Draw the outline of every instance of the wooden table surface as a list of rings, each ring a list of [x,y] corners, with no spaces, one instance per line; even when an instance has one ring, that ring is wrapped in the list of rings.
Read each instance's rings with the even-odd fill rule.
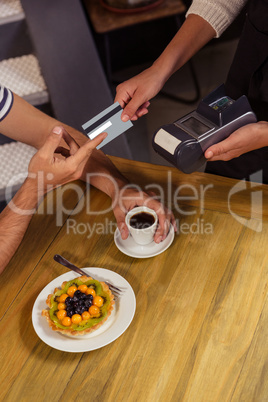
[[[23,241],[1,278],[1,383],[0,400],[11,401],[191,401],[268,401],[268,297],[268,259],[267,255],[268,229],[267,186],[253,185],[202,173],[184,175],[175,169],[112,158],[114,162],[130,180],[143,186],[152,184],[152,191],[158,185],[165,190],[165,200],[170,200],[180,229],[169,249],[154,258],[135,259],[120,252],[115,245],[112,234],[103,235],[96,233],[88,240],[88,234],[66,233],[67,218],[80,223],[98,224],[107,219],[114,222],[113,212],[97,215],[87,214],[86,208],[79,208],[85,197],[78,199],[70,189],[64,187],[63,200],[66,210],[61,227],[56,225],[56,211],[46,214],[37,213],[33,218]],[[123,276],[133,288],[136,296],[136,313],[128,329],[115,341],[100,349],[83,353],[67,353],[49,347],[35,334],[31,319],[33,305],[41,290],[51,281],[67,271],[52,259],[57,252],[80,266],[104,267]],[[110,207],[110,198],[94,188],[86,189],[84,183],[76,182],[86,196],[90,195],[90,209],[96,211]],[[47,200],[52,200],[56,192],[48,193]],[[75,207],[79,212],[70,214]],[[172,180],[172,185],[168,185],[168,178]],[[45,208],[46,202],[39,209]]]
[[[163,0],[163,2],[155,7],[141,12],[133,13],[122,13],[110,11],[103,6],[99,0],[83,0],[85,7],[95,31],[102,34],[133,25],[171,16],[182,15],[187,10],[182,0]]]

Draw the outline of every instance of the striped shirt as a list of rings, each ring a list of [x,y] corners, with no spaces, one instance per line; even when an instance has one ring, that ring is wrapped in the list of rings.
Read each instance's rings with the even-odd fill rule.
[[[1,121],[6,117],[10,110],[12,106],[13,102],[13,93],[8,89],[0,84],[0,121]]]

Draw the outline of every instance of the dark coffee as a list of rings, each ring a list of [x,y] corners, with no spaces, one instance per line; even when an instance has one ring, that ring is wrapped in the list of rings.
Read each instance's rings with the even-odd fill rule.
[[[153,225],[155,221],[155,217],[151,214],[146,212],[140,212],[135,214],[130,218],[130,219],[129,223],[131,227],[138,229],[144,229],[149,227]]]

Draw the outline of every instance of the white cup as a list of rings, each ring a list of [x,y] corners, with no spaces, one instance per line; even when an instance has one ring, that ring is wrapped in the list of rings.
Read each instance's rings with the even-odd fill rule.
[[[155,211],[145,206],[139,206],[141,207],[136,207],[129,211],[126,216],[125,221],[129,231],[135,242],[140,245],[145,245],[150,243],[153,241],[158,222],[158,217]],[[145,213],[150,215],[152,222],[136,219],[136,226],[138,227],[133,227],[130,222],[133,222],[134,219],[140,217],[136,215]],[[144,214],[142,217],[144,218]]]

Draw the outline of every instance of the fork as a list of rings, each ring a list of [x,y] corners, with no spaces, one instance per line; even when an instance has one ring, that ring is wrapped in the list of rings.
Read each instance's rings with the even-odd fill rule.
[[[91,275],[79,268],[60,255],[57,254],[53,257],[55,261],[64,266],[70,269],[83,276],[91,277],[93,279]],[[119,288],[110,283],[105,281],[105,282],[107,285],[111,290],[114,295],[114,296],[119,297],[122,293],[122,289]]]

